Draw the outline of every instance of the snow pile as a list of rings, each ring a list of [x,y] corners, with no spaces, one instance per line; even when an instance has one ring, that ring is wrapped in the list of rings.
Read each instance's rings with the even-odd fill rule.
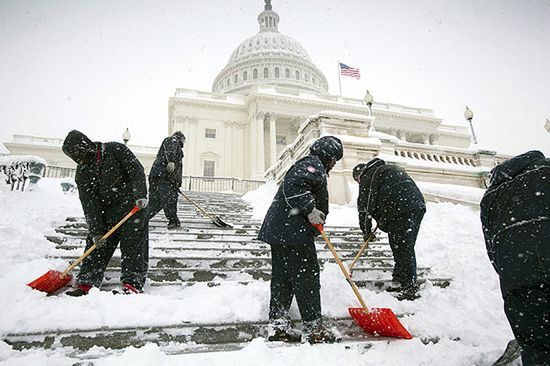
[[[420,231],[416,250],[418,265],[432,267],[432,276],[452,279],[450,285],[444,289],[428,283],[423,286],[420,300],[399,302],[389,294],[360,289],[370,307],[388,307],[398,314],[408,314],[401,321],[416,338],[409,341],[397,340],[375,342],[373,346],[337,344],[333,345],[277,347],[257,338],[241,351],[232,352],[182,355],[167,355],[153,343],[139,349],[131,348],[95,361],[96,365],[130,364],[135,365],[232,365],[333,365],[337,363],[348,365],[473,365],[488,364],[498,356],[512,335],[504,315],[497,277],[487,259],[479,219],[479,212],[469,207],[447,203],[429,203]],[[70,215],[82,216],[77,194],[61,192],[59,181],[46,178],[40,181],[34,192],[0,192],[0,234],[3,240],[3,254],[0,258],[0,292],[7,295],[0,298],[0,334],[42,330],[96,329],[102,327],[147,326],[177,324],[187,321],[209,323],[251,321],[264,321],[268,318],[269,282],[257,281],[247,286],[227,282],[215,287],[200,285],[166,288],[146,287],[144,296],[117,296],[105,291],[94,290],[89,296],[78,298],[63,296],[49,296],[31,289],[24,285],[50,269],[63,269],[68,263],[61,260],[45,259],[46,255],[56,252],[55,246],[43,237]],[[357,301],[336,264],[327,264],[321,274],[323,312],[325,316],[346,316],[348,307],[357,305]],[[41,364],[72,365],[76,360],[63,356],[63,351],[33,350],[17,352],[4,343],[0,343],[0,360],[10,364]],[[254,216],[260,218],[269,206],[277,187],[271,182],[244,197],[254,208]],[[355,207],[331,206],[327,224],[357,226],[357,213]],[[97,352],[104,355],[112,351],[93,349],[89,353]],[[294,303],[291,312],[294,318],[299,316]]]

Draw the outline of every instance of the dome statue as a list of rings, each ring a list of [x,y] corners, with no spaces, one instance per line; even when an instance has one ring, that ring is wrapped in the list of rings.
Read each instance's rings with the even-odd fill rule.
[[[314,65],[305,49],[295,40],[283,34],[278,31],[279,15],[272,9],[271,0],[266,0],[264,10],[259,14],[257,19],[261,30],[255,35],[243,41],[232,53],[227,64],[214,80],[212,88],[212,92],[247,94],[259,84],[266,84],[321,93],[328,93],[328,86],[326,78],[320,70]]]

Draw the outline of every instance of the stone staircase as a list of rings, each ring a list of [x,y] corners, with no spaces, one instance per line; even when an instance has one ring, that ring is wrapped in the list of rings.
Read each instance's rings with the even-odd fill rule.
[[[261,223],[252,219],[250,207],[237,194],[184,192],[192,199],[211,213],[216,213],[225,221],[234,225],[233,229],[217,228],[210,219],[204,218],[185,199],[180,198],[178,214],[182,223],[182,229],[170,231],[166,229],[166,221],[162,212],[150,221],[150,257],[148,277],[148,286],[169,287],[205,283],[209,286],[218,286],[229,281],[247,285],[255,281],[270,281],[270,253],[269,246],[255,239]],[[160,327],[132,327],[10,334],[3,339],[17,350],[35,347],[50,349],[65,347],[68,354],[81,355],[96,345],[111,349],[120,349],[130,346],[140,346],[148,342],[156,342],[166,353],[198,352],[236,349],[242,347],[253,338],[265,335],[266,321],[261,322],[212,324],[182,323]],[[380,291],[391,282],[392,256],[386,237],[382,236],[379,240],[371,244],[355,266],[353,276],[358,286]],[[87,228],[83,218],[68,218],[64,224],[56,229],[56,234],[47,238],[56,244],[58,256],[70,262],[82,253]],[[358,227],[327,227],[326,232],[343,260],[349,260],[353,258],[362,242],[362,235]],[[326,324],[336,326],[342,333],[344,341],[368,341],[373,339],[361,331],[350,317],[328,319]],[[120,286],[120,253],[117,249],[106,271],[103,288],[108,289]],[[430,269],[419,267],[418,274],[420,284],[428,279],[435,285],[443,287],[448,286],[450,279],[430,275]],[[320,236],[316,243],[321,266],[334,259]]]

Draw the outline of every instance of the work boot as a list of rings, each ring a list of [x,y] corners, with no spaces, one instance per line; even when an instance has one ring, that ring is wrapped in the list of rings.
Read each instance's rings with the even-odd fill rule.
[[[79,284],[75,289],[65,292],[66,295],[74,297],[78,297],[82,296],[87,295],[92,287],[91,285],[87,284]]]
[[[386,292],[397,292],[401,291],[401,284],[398,282],[392,281],[390,285],[388,285],[385,289]]]
[[[321,319],[317,319],[309,322],[304,322],[304,331],[302,335],[303,341],[307,341],[311,344],[326,343],[331,343],[340,342],[342,339],[340,333],[331,329],[327,329],[322,323]]]
[[[180,222],[169,222],[167,226],[167,229],[170,230],[177,229],[181,227],[181,226]]]
[[[276,319],[269,322],[267,329],[267,341],[277,341],[290,342],[292,343],[301,341],[301,333],[297,330],[292,328],[289,320],[285,319]]]
[[[420,296],[418,293],[419,287],[416,285],[410,285],[404,288],[398,293],[397,298],[400,301],[408,300],[409,301],[413,301],[416,299],[420,298]]]
[[[112,290],[113,294],[126,294],[124,295],[139,294],[144,292],[131,284],[127,283],[123,283],[120,290]]]

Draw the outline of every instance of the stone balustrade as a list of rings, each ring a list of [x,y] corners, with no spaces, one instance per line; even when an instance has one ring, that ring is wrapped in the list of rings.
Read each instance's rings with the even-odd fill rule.
[[[352,180],[351,171],[356,164],[366,162],[375,157],[380,157],[390,164],[396,164],[404,168],[415,180],[428,182],[459,185],[474,187],[484,187],[485,178],[490,170],[500,162],[508,158],[492,151],[455,148],[438,145],[430,145],[405,142],[393,136],[371,130],[374,117],[327,111],[319,113],[307,119],[300,127],[298,137],[279,154],[278,162],[266,171],[265,178],[280,182],[288,169],[295,161],[307,154],[310,144],[321,136],[334,135],[342,140],[344,147],[344,158],[336,164],[329,177],[329,190],[332,203],[346,204],[351,202],[354,190],[352,188],[356,183]]]

